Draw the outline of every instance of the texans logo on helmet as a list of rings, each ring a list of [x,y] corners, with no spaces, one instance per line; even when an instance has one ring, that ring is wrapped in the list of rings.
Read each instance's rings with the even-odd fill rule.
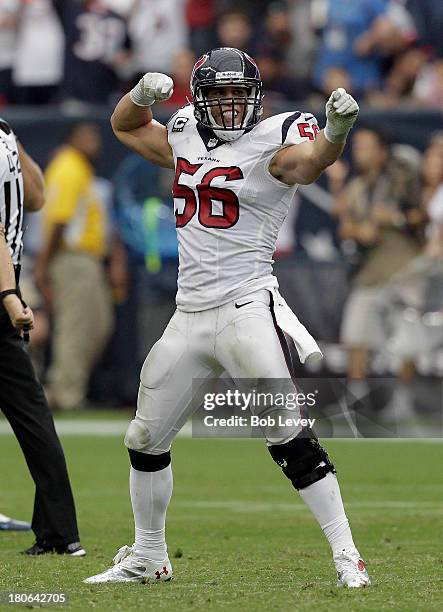
[[[253,58],[246,53],[244,53],[244,55],[249,62],[258,70],[258,66]]]
[[[191,82],[194,77],[196,71],[206,62],[208,58],[208,54],[205,54],[199,58],[195,64],[193,69],[191,77]]]

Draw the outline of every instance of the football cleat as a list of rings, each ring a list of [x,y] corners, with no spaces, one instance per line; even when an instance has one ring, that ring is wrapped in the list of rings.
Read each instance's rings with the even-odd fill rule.
[[[62,554],[71,556],[76,557],[81,557],[86,555],[86,551],[83,548],[80,542],[76,542],[63,546],[56,546],[54,551],[58,554]]]
[[[48,546],[40,545],[36,543],[29,548],[23,551],[22,554],[33,556],[55,553],[62,554],[74,557],[82,557],[86,555],[86,552],[81,545],[80,542],[75,542],[67,545],[57,546]]]
[[[15,520],[7,516],[0,514],[0,531],[28,531],[31,529],[31,525],[28,523],[23,521]]]
[[[363,588],[369,586],[371,583],[369,576],[366,570],[366,564],[361,558],[356,548],[351,549],[344,549],[338,553],[335,554],[333,558],[337,572],[337,586],[345,586],[351,588]]]
[[[114,565],[110,568],[99,574],[87,578],[82,582],[90,584],[95,583],[125,582],[154,583],[171,580],[173,572],[171,564],[168,558],[164,561],[160,563],[156,563],[150,562],[138,556],[135,551],[134,546],[130,547],[126,545],[121,547],[113,560]]]

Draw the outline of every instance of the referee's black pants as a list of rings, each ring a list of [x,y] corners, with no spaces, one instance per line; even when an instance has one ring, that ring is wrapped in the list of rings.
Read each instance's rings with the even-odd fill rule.
[[[60,546],[79,541],[75,507],[63,451],[55,429],[53,419],[41,385],[37,378],[31,361],[20,335],[10,325],[9,332],[4,329],[0,331],[0,408],[12,427],[24,454],[29,469],[36,486],[32,525],[38,544],[42,546]]]

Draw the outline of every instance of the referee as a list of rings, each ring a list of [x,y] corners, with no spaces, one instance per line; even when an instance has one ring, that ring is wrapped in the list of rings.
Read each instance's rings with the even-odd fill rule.
[[[63,451],[56,433],[52,417],[41,385],[37,378],[24,344],[24,339],[33,325],[33,312],[21,299],[19,287],[20,259],[22,249],[23,221],[23,211],[37,211],[44,205],[44,186],[41,171],[16,140],[15,136],[8,124],[0,118],[0,407],[12,427],[21,447],[36,487],[32,524],[36,539],[35,544],[23,552],[29,555],[37,555],[54,552],[75,556],[85,556],[85,551],[80,544],[74,503]]]

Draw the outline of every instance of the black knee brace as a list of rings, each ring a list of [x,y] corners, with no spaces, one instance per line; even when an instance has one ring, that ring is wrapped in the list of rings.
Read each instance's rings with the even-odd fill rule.
[[[297,490],[302,489],[322,479],[330,472],[335,473],[336,471],[328,456],[327,452],[323,449],[312,429],[308,428],[304,428],[295,438],[284,444],[278,445],[273,445],[268,447],[270,453],[275,462],[281,467],[283,472],[292,483]],[[325,465],[318,465],[323,462]]]
[[[157,455],[143,453],[132,449],[128,449],[131,465],[136,470],[146,472],[154,472],[159,471],[167,467],[171,462],[171,458],[170,451]]]

